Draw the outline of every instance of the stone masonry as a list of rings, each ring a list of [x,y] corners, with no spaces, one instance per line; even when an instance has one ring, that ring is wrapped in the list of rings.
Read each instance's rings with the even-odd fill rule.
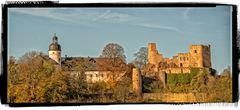
[[[133,92],[139,97],[143,96],[142,95],[142,80],[140,70],[137,68],[133,68],[132,71],[132,84]]]
[[[211,68],[211,58],[210,45],[206,46],[207,45],[190,45],[190,51],[186,53],[178,53],[178,55],[171,58],[165,58],[164,59],[163,54],[159,53],[156,47],[156,43],[149,43],[148,46],[148,63],[156,66],[155,70],[157,71],[155,72],[162,71],[163,71],[167,73],[189,73],[190,71],[190,67],[197,68]]]

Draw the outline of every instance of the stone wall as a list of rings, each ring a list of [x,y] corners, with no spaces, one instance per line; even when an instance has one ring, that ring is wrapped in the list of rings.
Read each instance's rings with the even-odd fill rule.
[[[173,58],[164,58],[162,54],[159,54],[156,47],[156,43],[149,43],[148,46],[148,63],[152,64],[157,65],[161,62],[165,62],[170,65],[176,64],[175,65],[178,67],[189,67],[202,68],[206,67],[207,68],[211,68],[211,56],[210,45],[206,46],[207,45],[190,45],[190,49],[188,53],[178,53],[178,55],[177,56],[173,56]]]
[[[186,67],[182,68],[170,68],[160,70],[163,71],[167,73],[168,74],[174,74],[181,73],[179,74],[184,73],[190,73],[191,71],[190,67]]]
[[[113,76],[114,74],[110,71],[85,71],[84,73],[86,77],[86,82],[89,83],[106,82],[115,80],[113,78]]]
[[[156,65],[157,64],[161,61],[162,61],[163,57],[163,55],[158,53],[156,46],[156,43],[149,43],[148,46],[148,63]]]
[[[203,67],[211,68],[211,56],[210,45],[206,46],[203,46]]]
[[[195,67],[201,68],[204,67],[211,68],[211,56],[210,45],[207,46],[203,45],[191,45],[190,48],[190,66]]]
[[[189,67],[190,58],[188,57],[190,56],[189,53],[178,53],[178,61],[177,65],[180,67]]]
[[[202,67],[203,67],[203,58],[202,53],[203,55],[202,50],[202,46],[200,45],[191,45],[190,48],[190,66],[199,68]]]
[[[142,95],[142,79],[140,71],[138,68],[133,68],[132,71],[132,84],[133,92],[139,96],[140,98]]]
[[[166,86],[166,73],[164,72],[159,72],[159,74],[157,75],[159,79],[162,83],[165,88]]]
[[[150,100],[158,102],[160,101],[160,102],[177,103],[184,103],[201,102],[205,102],[209,101],[207,99],[207,94],[203,93],[196,93],[198,94],[190,93],[144,93],[143,96],[143,100]]]

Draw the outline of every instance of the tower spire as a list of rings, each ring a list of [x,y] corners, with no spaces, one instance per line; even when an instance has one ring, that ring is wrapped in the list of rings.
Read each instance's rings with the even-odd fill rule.
[[[58,39],[55,32],[53,38],[53,43],[57,43],[55,44],[59,43],[57,41]]]

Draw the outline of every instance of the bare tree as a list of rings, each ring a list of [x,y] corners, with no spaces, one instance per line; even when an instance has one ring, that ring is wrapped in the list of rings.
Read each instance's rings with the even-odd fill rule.
[[[141,47],[138,52],[134,54],[134,56],[135,58],[133,62],[135,66],[141,69],[141,70],[146,66],[148,59],[148,48],[146,47]]]
[[[121,71],[126,69],[126,56],[124,55],[124,51],[123,47],[122,47],[118,44],[114,43],[110,43],[108,44],[104,47],[104,48],[102,52],[102,56],[101,54],[100,57],[99,61],[97,61],[97,64],[102,67],[101,68],[105,70],[116,71]]]
[[[118,44],[114,43],[108,43],[104,48],[102,52],[102,55],[99,57],[112,58],[121,58],[125,60],[126,58],[125,54],[124,56],[124,51],[123,47]]]

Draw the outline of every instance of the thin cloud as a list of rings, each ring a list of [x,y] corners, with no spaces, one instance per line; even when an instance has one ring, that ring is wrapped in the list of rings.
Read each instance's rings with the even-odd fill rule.
[[[115,23],[128,22],[134,19],[134,17],[130,15],[121,13],[111,12],[111,10],[107,10],[106,12],[100,12],[99,10],[95,11],[89,10],[83,10],[85,11],[74,9],[61,9],[59,12],[59,9],[54,9],[46,8],[42,9],[38,8],[30,8],[28,9],[11,9],[11,11],[30,15],[35,16],[48,18],[58,20],[69,22],[79,23],[80,20],[88,20],[98,22],[108,22]]]
[[[49,18],[57,20],[67,21],[71,21],[68,19],[66,19],[66,15],[64,15],[60,13],[53,13],[52,10],[48,9],[32,8],[26,9],[22,9],[12,8],[14,9],[10,9],[10,13],[11,11],[14,12],[19,13],[26,14],[34,16]]]
[[[98,22],[119,23],[123,23],[137,26],[146,27],[144,28],[160,29],[177,32],[178,33],[183,33],[178,28],[169,26],[163,26],[155,24],[151,24],[144,20],[136,16],[130,15],[131,14],[119,13],[115,12],[111,10],[110,9],[105,11],[103,10],[98,10],[86,9],[82,10],[76,9],[58,8],[54,9],[48,8],[20,8],[22,9],[16,8],[12,8],[14,9],[10,9],[10,13],[12,11],[14,12],[26,14],[34,16],[42,17],[69,22],[81,24],[90,25],[92,24],[86,24],[88,23],[83,21],[87,21]],[[187,17],[190,9],[189,7],[184,13],[183,15]]]
[[[181,31],[177,28],[169,26],[164,26],[153,24],[137,24],[140,26],[147,28],[160,29],[171,31],[177,32],[178,33],[182,33],[182,31]]]
[[[98,13],[96,19],[95,17],[94,21],[101,21],[115,23],[119,23],[130,22],[134,20],[135,19],[136,19],[135,17],[128,14],[119,13],[113,12],[110,11],[112,10],[108,10],[103,13]]]

